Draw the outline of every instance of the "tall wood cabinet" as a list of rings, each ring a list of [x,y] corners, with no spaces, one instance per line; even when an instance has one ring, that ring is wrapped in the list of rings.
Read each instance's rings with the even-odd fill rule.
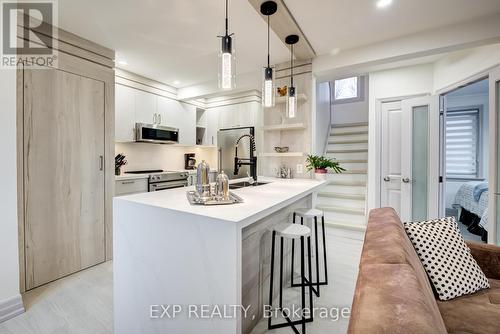
[[[59,36],[58,63],[56,67],[34,69],[21,66],[18,71],[18,148],[22,171],[19,175],[21,287],[25,290],[29,290],[62,277],[105,261],[112,257],[112,209],[114,153],[114,73],[113,64],[114,52],[61,30]]]

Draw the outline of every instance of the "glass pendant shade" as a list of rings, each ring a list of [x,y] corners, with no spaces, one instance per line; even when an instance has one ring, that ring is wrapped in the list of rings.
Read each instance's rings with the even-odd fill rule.
[[[275,106],[275,92],[274,94],[275,89],[273,77],[273,68],[271,67],[266,67],[263,72],[262,95],[262,104],[264,108],[270,108]]]
[[[297,104],[296,93],[296,89],[294,86],[290,86],[289,88],[288,86],[288,94],[286,102],[286,114],[288,118],[295,118],[297,114]]]
[[[234,40],[232,36],[221,36],[222,43],[221,50],[219,54],[219,88],[227,90],[235,88],[235,53],[233,47]]]

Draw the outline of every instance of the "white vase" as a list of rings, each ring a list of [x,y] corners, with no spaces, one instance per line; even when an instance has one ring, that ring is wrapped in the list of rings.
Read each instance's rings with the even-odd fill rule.
[[[327,173],[314,173],[315,177],[316,180],[323,181],[327,179]]]

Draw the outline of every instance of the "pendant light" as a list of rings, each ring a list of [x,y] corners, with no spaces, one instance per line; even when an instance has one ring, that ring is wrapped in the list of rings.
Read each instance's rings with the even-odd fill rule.
[[[225,0],[225,34],[222,36],[218,36],[221,40],[221,50],[219,54],[219,87],[226,90],[233,89],[235,86],[235,60],[233,46],[233,33],[229,34],[228,5],[228,0]]]
[[[285,40],[286,44],[290,45],[291,54],[290,63],[290,85],[288,88],[288,94],[286,102],[286,114],[288,118],[295,118],[297,113],[296,87],[294,86],[293,69],[294,68],[293,61],[293,54],[294,56],[293,50],[294,46],[299,40],[299,35],[288,35]]]
[[[263,76],[262,91],[262,101],[263,107],[268,108],[273,107],[275,104],[274,81],[273,78],[273,69],[270,64],[270,16],[277,12],[277,5],[275,1],[266,1],[261,4],[260,11],[262,14],[267,16],[267,67],[264,68]]]

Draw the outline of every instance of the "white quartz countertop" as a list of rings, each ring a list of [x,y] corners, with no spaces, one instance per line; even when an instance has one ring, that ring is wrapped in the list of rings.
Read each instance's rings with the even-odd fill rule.
[[[155,192],[138,194],[115,198],[115,201],[127,201],[170,210],[232,222],[241,223],[243,227],[250,223],[254,222],[318,190],[327,184],[327,181],[322,181],[307,179],[283,179],[259,177],[259,182],[270,182],[263,185],[232,190],[231,191],[243,198],[244,202],[239,204],[214,206],[191,205],[186,197],[186,191],[194,187],[180,188]]]

